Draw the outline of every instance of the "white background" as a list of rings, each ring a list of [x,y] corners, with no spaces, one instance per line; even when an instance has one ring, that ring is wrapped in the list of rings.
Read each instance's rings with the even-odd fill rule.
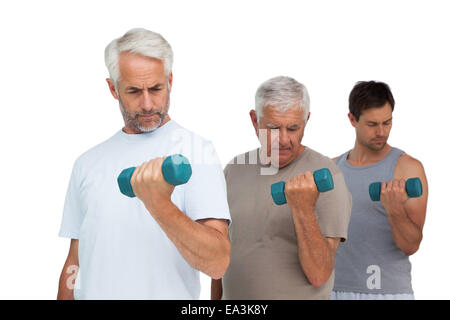
[[[128,1],[28,1],[0,2],[0,56],[1,124],[0,279],[0,299],[52,299],[56,297],[59,276],[69,248],[69,240],[58,237],[64,199],[73,162],[83,152],[114,134],[123,124],[117,102],[110,96],[105,79],[108,75],[103,60],[103,51],[107,44],[133,27],[142,27],[161,33],[171,44],[175,54],[173,87],[170,113],[172,118],[184,126],[213,141],[223,166],[235,155],[259,146],[247,114],[253,105],[255,91],[259,84],[273,76],[290,75],[306,85],[311,95],[311,117],[303,143],[332,158],[353,147],[354,132],[347,119],[349,92],[357,80],[382,80],[390,85],[396,101],[390,144],[399,147],[423,162],[430,187],[428,210],[421,248],[412,258],[413,287],[417,299],[448,299],[450,261],[446,242],[450,222],[448,206],[448,155],[450,48],[449,44],[450,12],[446,1]],[[202,277],[202,299],[209,299],[209,279]]]

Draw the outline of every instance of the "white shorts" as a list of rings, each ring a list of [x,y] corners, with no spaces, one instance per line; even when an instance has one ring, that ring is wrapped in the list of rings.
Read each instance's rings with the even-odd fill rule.
[[[415,300],[414,294],[373,294],[359,293],[351,292],[335,291],[331,292],[330,300]]]

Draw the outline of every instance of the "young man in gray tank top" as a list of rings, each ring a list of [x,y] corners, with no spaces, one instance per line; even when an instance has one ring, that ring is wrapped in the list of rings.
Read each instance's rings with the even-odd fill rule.
[[[428,191],[427,181],[423,166],[420,162],[404,152],[386,143],[391,129],[395,102],[388,85],[381,82],[370,81],[357,83],[349,95],[349,119],[356,132],[356,141],[353,149],[333,159],[343,172],[348,187],[352,195],[353,203],[352,212],[348,232],[348,241],[339,247],[336,257],[335,282],[331,299],[414,299],[411,281],[411,265],[408,257],[417,251],[421,243],[426,211]],[[413,177],[419,177],[423,187],[423,195],[417,198],[409,198],[405,190],[405,181]],[[372,201],[369,195],[369,185],[373,182],[382,182],[379,202]]]

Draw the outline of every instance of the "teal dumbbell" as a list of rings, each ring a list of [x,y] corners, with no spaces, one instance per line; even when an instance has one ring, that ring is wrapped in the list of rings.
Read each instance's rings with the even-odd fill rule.
[[[406,181],[406,183],[405,188],[407,193],[410,198],[420,197],[422,194],[422,185],[420,180],[417,176],[416,178],[411,178]],[[369,185],[369,194],[372,201],[380,201],[381,186],[381,182],[374,182]]]
[[[316,185],[319,192],[324,192],[334,189],[334,184],[333,179],[330,170],[327,168],[323,168],[313,172],[314,180]],[[282,205],[287,203],[285,195],[285,181],[281,181],[271,185],[271,194],[274,202],[278,205]]]
[[[192,169],[188,159],[180,154],[176,154],[167,157],[163,162],[161,169],[163,175],[166,182],[174,186],[185,184],[190,178],[192,174]],[[119,187],[121,193],[129,197],[135,197],[131,184],[131,178],[136,167],[131,167],[123,170],[120,174],[117,179]]]

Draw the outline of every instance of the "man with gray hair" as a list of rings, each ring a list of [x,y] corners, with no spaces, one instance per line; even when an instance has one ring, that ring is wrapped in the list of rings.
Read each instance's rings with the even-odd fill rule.
[[[343,175],[333,161],[308,147],[301,144],[306,124],[310,116],[309,107],[309,95],[304,85],[289,77],[276,77],[263,83],[256,92],[255,110],[251,110],[250,115],[253,126],[261,144],[260,148],[235,157],[225,168],[228,201],[233,224],[230,228],[231,250],[230,266],[223,279],[212,280],[211,293],[213,299],[329,299],[334,280],[334,263],[336,251],[340,242],[346,240],[351,208],[351,196],[346,187]],[[323,168],[329,168],[334,181],[334,190],[319,194],[311,172]],[[286,181],[285,188],[286,205],[275,206],[271,197],[271,185],[279,181]]]
[[[62,223],[59,235],[71,239],[69,253],[60,278],[58,299],[198,299],[200,291],[199,270],[214,278],[221,278],[229,265],[230,246],[228,235],[228,226],[230,219],[223,173],[212,143],[185,129],[171,119],[168,113],[171,88],[173,79],[172,70],[173,55],[170,45],[161,35],[144,29],[132,29],[123,36],[111,42],[105,50],[105,62],[111,76],[107,81],[112,96],[118,100],[125,126],[110,138],[84,153],[75,161],[66,196]],[[165,156],[178,153],[188,157],[192,167],[192,175],[187,183],[176,187],[167,183],[163,176],[161,166]],[[116,179],[123,169],[136,166],[130,181],[135,198],[126,197],[120,193]],[[195,151],[191,148],[195,140]]]

